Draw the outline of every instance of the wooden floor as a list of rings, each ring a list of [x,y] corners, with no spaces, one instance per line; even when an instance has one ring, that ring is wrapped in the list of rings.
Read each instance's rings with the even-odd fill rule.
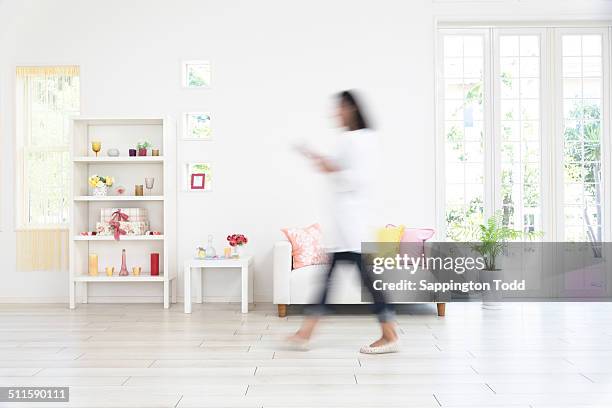
[[[63,305],[0,305],[0,386],[70,386],[71,403],[67,404],[0,404],[1,407],[60,406],[80,407],[408,407],[612,407],[612,304],[507,304],[503,311],[485,311],[474,304],[448,304],[446,318],[438,318],[433,305],[416,305],[403,308],[398,319],[404,349],[398,355],[361,356],[357,349],[379,334],[374,318],[357,310],[328,318],[322,326],[310,352],[292,351],[285,347],[283,338],[298,327],[302,317],[294,313],[283,319],[278,318],[272,305],[256,305],[248,315],[239,314],[239,305],[194,305],[193,315],[182,314],[182,304],[165,311],[158,305],[80,305],[72,312]]]

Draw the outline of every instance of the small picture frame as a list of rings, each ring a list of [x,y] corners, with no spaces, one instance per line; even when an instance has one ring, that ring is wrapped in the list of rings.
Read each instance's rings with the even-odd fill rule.
[[[209,60],[192,60],[188,61],[183,61],[182,66],[182,84],[184,88],[191,89],[209,89],[211,86],[211,64]]]
[[[211,116],[210,112],[188,112],[183,114],[183,140],[207,141],[212,140]]]
[[[205,173],[192,173],[191,176],[191,181],[190,186],[191,190],[205,190]]]
[[[192,162],[184,164],[184,190],[191,192],[207,192],[212,191],[212,165],[208,162]]]

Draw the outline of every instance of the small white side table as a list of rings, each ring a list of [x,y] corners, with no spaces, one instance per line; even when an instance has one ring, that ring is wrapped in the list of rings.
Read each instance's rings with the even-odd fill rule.
[[[253,277],[250,268],[252,261],[252,256],[246,256],[236,259],[189,259],[184,262],[184,313],[191,313],[191,306],[192,302],[191,297],[191,272],[195,269],[199,271],[197,285],[196,284],[197,294],[197,303],[203,303],[202,271],[206,268],[235,268],[241,270],[241,313],[248,313],[248,304],[252,299]]]

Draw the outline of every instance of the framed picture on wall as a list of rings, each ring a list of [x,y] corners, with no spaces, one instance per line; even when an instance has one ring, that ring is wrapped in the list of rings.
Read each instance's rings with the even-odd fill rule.
[[[205,173],[192,173],[191,175],[191,179],[190,188],[193,190],[204,190],[205,188]]]
[[[212,138],[211,117],[210,112],[189,112],[183,114],[183,139],[188,140],[202,140],[204,141],[213,139]]]
[[[182,66],[182,84],[184,88],[193,89],[206,89],[211,87],[211,64],[209,60],[192,60],[190,61],[183,61]]]
[[[210,162],[191,162],[184,165],[184,182],[183,182],[185,191],[198,192],[208,192],[212,190],[212,167]]]

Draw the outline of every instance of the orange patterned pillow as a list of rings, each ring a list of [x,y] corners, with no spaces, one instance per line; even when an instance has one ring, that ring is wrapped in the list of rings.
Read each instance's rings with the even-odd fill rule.
[[[314,224],[304,228],[285,228],[281,230],[292,245],[292,251],[293,269],[296,269],[311,265],[324,264],[328,262],[328,258],[322,246],[322,234],[320,224]]]

